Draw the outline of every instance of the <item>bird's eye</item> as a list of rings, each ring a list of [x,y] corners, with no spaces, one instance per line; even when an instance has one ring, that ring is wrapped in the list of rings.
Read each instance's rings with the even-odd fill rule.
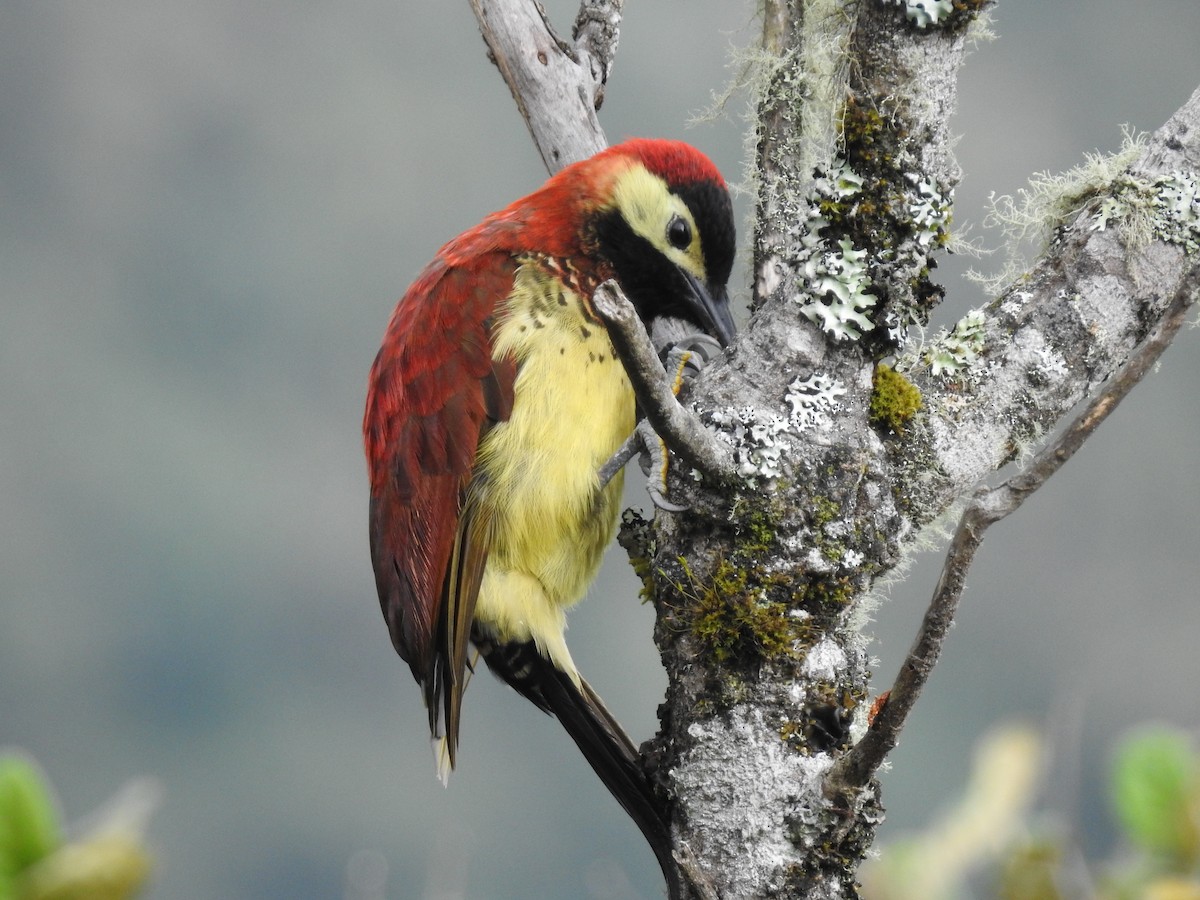
[[[674,216],[668,224],[666,236],[669,243],[677,249],[684,250],[690,245],[692,237],[691,227],[682,217]]]

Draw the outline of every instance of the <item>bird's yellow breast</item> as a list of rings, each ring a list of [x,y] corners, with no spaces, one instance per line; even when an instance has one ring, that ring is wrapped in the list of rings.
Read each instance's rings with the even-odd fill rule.
[[[614,536],[620,501],[620,476],[601,490],[596,473],[630,434],[635,424],[634,396],[623,366],[615,356],[605,328],[586,313],[582,299],[532,261],[517,269],[513,290],[493,335],[493,357],[512,357],[518,364],[511,417],[485,435],[477,457],[475,488],[491,523],[490,552],[475,616],[504,640],[536,640],[553,659],[565,655],[563,668],[573,672],[562,641],[563,609],[581,599],[597,572],[603,552]]]

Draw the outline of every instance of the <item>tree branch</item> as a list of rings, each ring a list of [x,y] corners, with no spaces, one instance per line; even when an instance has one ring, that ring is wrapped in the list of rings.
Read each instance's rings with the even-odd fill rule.
[[[989,527],[1012,513],[1066,463],[1159,359],[1183,324],[1200,291],[1200,268],[1193,268],[1184,279],[1154,332],[1125,364],[1107,386],[1056,440],[1045,447],[1024,470],[993,488],[981,488],[964,511],[950,545],[937,586],[916,641],[887,696],[886,702],[861,740],[836,763],[826,779],[827,789],[838,797],[866,786],[895,745],[908,715],[937,662],[959,602],[969,569]]]
[[[629,377],[643,412],[657,433],[680,458],[703,474],[714,484],[726,483],[734,478],[733,460],[728,448],[724,445],[678,402],[662,365],[634,308],[615,282],[607,281],[599,286],[593,295],[593,307],[605,322],[614,347]]]
[[[607,142],[596,115],[616,51],[623,0],[583,0],[575,25],[575,44],[566,43],[554,33],[540,4],[531,0],[469,0],[492,59],[509,88],[548,171],[554,173],[567,164],[586,158],[604,148]]]
[[[573,34],[579,62],[589,70],[595,85],[593,106],[598,112],[603,102],[603,92],[614,61],[619,39],[619,32],[624,0],[582,0],[575,22]]]
[[[1106,194],[1082,198],[1071,217],[1054,229],[1051,241],[1036,265],[983,310],[977,320],[976,357],[956,371],[934,375],[927,354],[909,373],[925,400],[924,418],[897,452],[899,487],[910,499],[909,512],[915,527],[932,520],[965,491],[1014,458],[1020,450],[1035,443],[1118,368],[1162,316],[1196,259],[1182,244],[1137,236],[1145,224],[1126,229],[1120,220],[1101,229],[1095,215],[1102,202],[1147,204],[1146,197],[1130,198],[1128,191],[1153,192],[1155,183],[1176,173],[1195,179],[1200,168],[1200,89],[1148,140],[1140,156],[1114,180]]]

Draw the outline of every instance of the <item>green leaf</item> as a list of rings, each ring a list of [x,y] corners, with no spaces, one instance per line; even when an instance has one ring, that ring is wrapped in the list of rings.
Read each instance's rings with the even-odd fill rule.
[[[1200,790],[1200,760],[1187,734],[1163,728],[1145,731],[1127,739],[1118,750],[1113,780],[1114,800],[1120,820],[1127,834],[1135,844],[1153,853],[1166,855],[1183,864],[1195,859],[1200,852],[1200,837],[1194,815]]]
[[[51,853],[61,844],[61,831],[55,806],[47,784],[40,771],[33,762],[22,756],[13,754],[0,757],[0,883]]]

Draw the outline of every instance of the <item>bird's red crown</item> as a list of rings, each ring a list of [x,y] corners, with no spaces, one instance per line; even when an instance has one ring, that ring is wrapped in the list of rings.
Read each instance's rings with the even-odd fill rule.
[[[665,139],[632,138],[609,148],[598,155],[622,155],[636,158],[649,170],[673,186],[710,181],[724,188],[724,179],[714,163],[704,154],[686,143]]]

